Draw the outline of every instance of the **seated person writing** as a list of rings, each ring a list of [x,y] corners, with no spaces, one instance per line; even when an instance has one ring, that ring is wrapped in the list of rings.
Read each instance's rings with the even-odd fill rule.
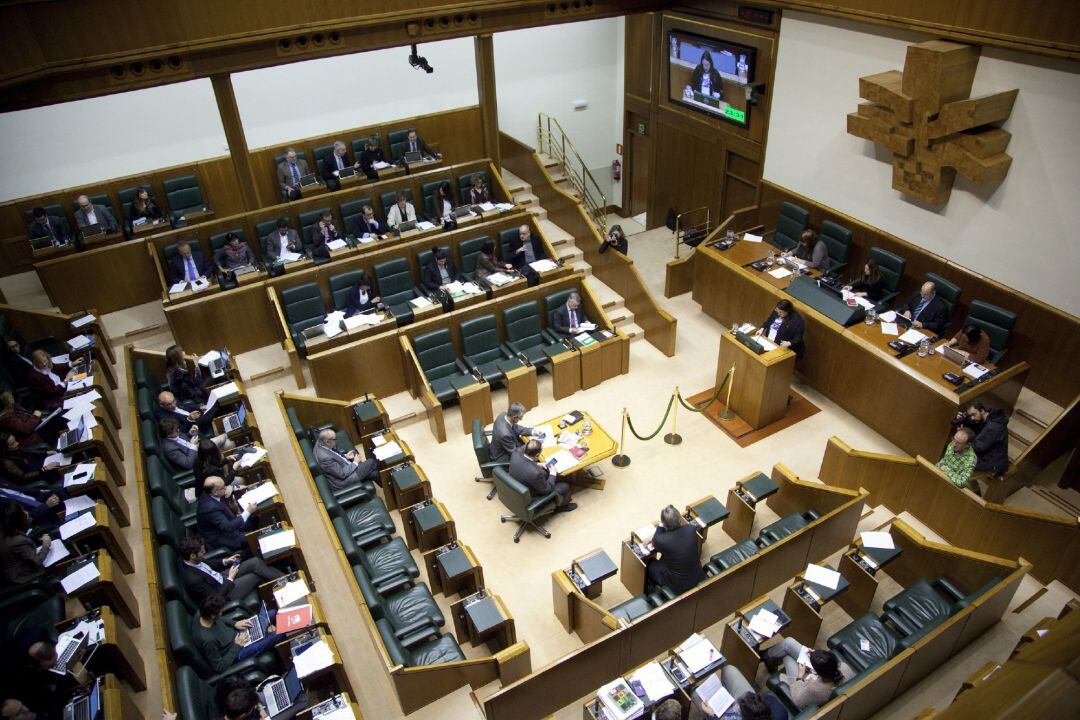
[[[221,271],[226,272],[249,266],[254,266],[256,262],[254,255],[247,243],[243,242],[238,234],[234,232],[229,232],[226,237],[226,243],[214,254],[214,262]]]
[[[492,202],[491,194],[481,175],[473,175],[470,186],[466,193],[466,204],[471,205],[478,205],[484,203]]]
[[[446,219],[452,216],[455,200],[451,186],[448,181],[444,181],[438,188],[433,200],[436,213],[440,217]]]
[[[160,220],[163,216],[162,210],[156,202],[150,196],[148,186],[139,186],[131,203],[131,216],[128,220],[133,222],[143,219],[151,222],[156,220]]]
[[[432,293],[439,290],[445,290],[446,286],[453,282],[463,280],[449,254],[439,247],[433,252],[432,259],[424,268],[422,274],[423,287]]]
[[[382,306],[381,297],[372,295],[370,282],[365,275],[354,285],[350,289],[346,296],[346,317],[351,317],[355,315],[375,309]]]
[[[325,428],[318,433],[314,454],[317,464],[327,481],[334,490],[341,490],[360,482],[371,481],[381,486],[381,481],[378,474],[378,462],[375,458],[360,460],[359,455],[355,449],[343,454],[336,449],[336,433],[333,429]]]
[[[247,554],[247,547],[243,533],[256,529],[253,515],[257,506],[252,502],[238,512],[236,508],[236,501],[232,498],[233,487],[225,484],[223,478],[211,476],[204,481],[201,492],[197,500],[196,519],[197,533],[201,535],[207,547],[212,550],[222,548]]]
[[[202,538],[196,534],[183,538],[179,545],[180,560],[178,569],[185,589],[194,601],[200,604],[215,593],[228,600],[237,601],[244,599],[261,584],[282,577],[283,573],[267,564],[260,558],[250,558],[242,561],[239,554],[218,560],[206,560],[206,549]]]
[[[408,202],[407,197],[404,191],[398,190],[395,195],[395,203],[388,212],[387,220],[387,224],[391,227],[396,229],[401,222],[417,221],[415,209],[412,203]]]
[[[267,261],[272,263],[282,261],[286,253],[304,254],[303,244],[298,232],[290,227],[287,219],[283,217],[276,220],[276,231],[271,233],[266,239],[265,244]]]
[[[296,151],[292,148],[287,148],[284,161],[277,165],[277,179],[283,200],[288,201],[296,200],[302,198],[300,183],[300,179],[310,173],[306,160],[297,157]]]
[[[924,328],[935,335],[942,333],[948,325],[950,320],[947,307],[944,301],[936,295],[934,282],[926,282],[921,287],[919,291],[911,296],[900,310],[899,314],[910,321],[913,328],[919,329]]]
[[[378,220],[375,216],[373,209],[370,205],[363,205],[361,215],[356,220],[354,232],[357,238],[369,238],[378,239],[386,236],[388,230],[388,226]]]
[[[752,685],[734,665],[726,664],[717,672],[721,685],[735,701],[719,714],[696,689],[692,694],[692,701],[690,715],[691,720],[788,720],[788,713],[779,699],[773,696],[755,692]]]
[[[49,238],[54,246],[61,246],[70,242],[70,238],[66,230],[57,222],[50,218],[43,207],[35,207],[32,212],[33,219],[28,228],[28,233],[31,240]]]
[[[478,281],[485,281],[489,275],[499,272],[508,272],[513,270],[513,266],[508,263],[500,263],[497,258],[495,241],[491,238],[487,238],[477,256],[475,276]]]
[[[989,357],[990,347],[989,336],[978,325],[969,324],[959,331],[949,340],[948,345],[965,354],[969,361],[979,364],[985,363]]]
[[[803,342],[804,322],[800,315],[796,312],[792,303],[785,299],[781,299],[777,304],[774,310],[755,334],[760,335],[764,334],[768,339],[781,346],[792,349],[796,354],[796,359],[802,359],[805,350]]]
[[[508,472],[513,478],[529,488],[534,496],[541,497],[553,492],[557,495],[556,512],[569,512],[577,509],[577,504],[571,501],[571,485],[567,482],[558,480],[556,474],[545,465],[541,457],[542,443],[534,439],[512,452]]]
[[[814,705],[824,705],[829,701],[836,686],[848,681],[855,675],[847,664],[840,661],[835,654],[827,650],[813,650],[790,638],[785,638],[782,642],[767,649],[762,657],[770,673],[782,666],[783,671],[779,679],[789,686],[791,697],[799,711]]]
[[[620,225],[616,224],[611,227],[605,240],[601,242],[599,249],[599,253],[604,253],[610,248],[616,250],[626,256],[628,249],[628,241]]]
[[[360,153],[359,160],[360,168],[370,180],[375,181],[379,179],[378,172],[373,166],[377,163],[386,163],[382,149],[369,137]]]
[[[317,258],[330,258],[330,250],[327,245],[330,242],[344,238],[336,226],[333,220],[332,214],[328,209],[321,213],[318,223],[312,227],[311,231],[313,244],[312,255]]]
[[[430,148],[424,139],[420,138],[415,130],[410,130],[404,146],[404,153],[419,152],[424,159],[441,159],[442,155]]]
[[[333,153],[320,161],[320,167],[321,175],[329,191],[334,191],[340,189],[341,185],[339,178],[340,171],[346,168],[360,169],[360,161],[352,162],[349,158],[345,144],[341,140],[333,142]]]
[[[513,452],[521,448],[526,444],[521,437],[535,434],[532,428],[518,424],[523,418],[526,411],[524,405],[519,402],[514,402],[509,405],[508,410],[498,415],[493,424],[492,435],[489,447],[489,457],[491,461],[509,461]]]
[[[580,296],[576,291],[569,295],[566,303],[555,311],[553,315],[553,324],[554,330],[564,336],[571,335],[577,335],[581,330],[582,325],[590,322],[582,309]]]
[[[676,507],[669,505],[661,511],[661,523],[654,534],[653,545],[659,555],[650,560],[646,568],[646,593],[653,593],[662,586],[666,586],[676,593],[681,594],[694,587],[706,578],[699,556],[700,552],[695,524],[684,523]]]
[[[972,480],[972,474],[976,465],[976,453],[971,444],[976,434],[970,427],[960,426],[955,431],[952,439],[947,446],[943,456],[937,465],[957,487],[963,488],[967,487],[977,494],[981,494],[978,483]]]
[[[884,277],[881,274],[876,260],[871,259],[866,262],[862,275],[851,280],[843,289],[848,291],[859,297],[865,298],[872,302],[879,302],[886,292]]]
[[[513,267],[526,276],[531,287],[539,283],[539,275],[530,267],[530,263],[547,258],[543,245],[539,237],[532,236],[530,226],[521,224],[517,238],[512,239],[508,244],[509,260]]]
[[[107,233],[115,233],[120,231],[116,220],[109,209],[103,205],[97,204],[92,204],[86,195],[80,195],[77,199],[78,208],[75,212],[76,225],[81,228],[97,224]]]
[[[197,280],[208,278],[212,275],[212,271],[200,249],[191,245],[187,240],[181,240],[176,246],[177,254],[169,260],[168,265],[171,283],[187,282],[191,283]]]
[[[783,257],[794,257],[805,262],[805,269],[816,269],[824,273],[829,267],[828,251],[826,243],[817,237],[817,233],[808,227],[801,233],[798,244],[792,252],[785,253]]]
[[[26,375],[25,383],[29,390],[29,403],[35,409],[50,412],[59,407],[67,391],[66,383],[72,380],[82,366],[77,366],[70,369],[63,365],[54,364],[52,358],[46,351],[39,349],[30,353],[31,369]]]
[[[276,633],[273,625],[266,628],[264,637],[252,643],[247,643],[247,631],[251,626],[250,619],[239,620],[233,626],[225,622],[221,616],[226,603],[225,598],[219,594],[212,594],[201,602],[199,608],[192,617],[191,635],[195,648],[215,673],[225,672],[238,662],[257,655],[270,648],[281,639]],[[270,611],[271,620],[276,615],[276,611]]]

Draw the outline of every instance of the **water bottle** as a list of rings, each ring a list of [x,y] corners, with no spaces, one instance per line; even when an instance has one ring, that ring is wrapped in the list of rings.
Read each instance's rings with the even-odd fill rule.
[[[728,229],[726,233],[726,239],[729,244],[734,243],[735,239],[735,234],[732,229]]]
[[[865,324],[870,325],[874,325],[877,321],[877,312],[875,308],[871,307],[872,308],[867,309],[864,319]]]
[[[926,357],[929,353],[930,344],[929,339],[923,338],[920,342],[918,346],[918,357]]]

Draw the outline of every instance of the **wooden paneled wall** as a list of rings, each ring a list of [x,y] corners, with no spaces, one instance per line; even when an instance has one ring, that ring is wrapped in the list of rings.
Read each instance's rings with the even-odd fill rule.
[[[767,228],[775,228],[781,202],[788,201],[806,209],[810,214],[810,225],[816,228],[826,219],[852,230],[853,238],[846,272],[854,274],[865,263],[871,247],[881,247],[906,259],[905,273],[901,285],[901,300],[917,290],[926,272],[936,273],[963,289],[953,324],[957,328],[966,317],[970,301],[977,299],[997,305],[1017,314],[1017,321],[1009,340],[1006,365],[1027,361],[1031,367],[1027,380],[1027,387],[1062,406],[1068,406],[1080,392],[1080,374],[1073,371],[1072,364],[1080,354],[1080,319],[930,252],[918,246],[777,185],[763,180],[760,211],[756,220]]]

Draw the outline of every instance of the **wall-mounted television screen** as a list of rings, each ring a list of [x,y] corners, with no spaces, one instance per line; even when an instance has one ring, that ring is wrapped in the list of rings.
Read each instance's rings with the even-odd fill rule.
[[[668,34],[669,98],[672,102],[742,127],[748,127],[750,110],[746,91],[748,84],[753,82],[755,66],[755,52],[753,48],[678,30],[670,30]]]

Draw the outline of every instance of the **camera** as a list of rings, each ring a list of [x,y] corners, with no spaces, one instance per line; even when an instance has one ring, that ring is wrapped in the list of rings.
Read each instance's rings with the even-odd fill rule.
[[[418,55],[417,45],[412,43],[411,52],[409,56],[409,63],[413,68],[422,69],[429,74],[433,73],[434,71],[426,58]]]

